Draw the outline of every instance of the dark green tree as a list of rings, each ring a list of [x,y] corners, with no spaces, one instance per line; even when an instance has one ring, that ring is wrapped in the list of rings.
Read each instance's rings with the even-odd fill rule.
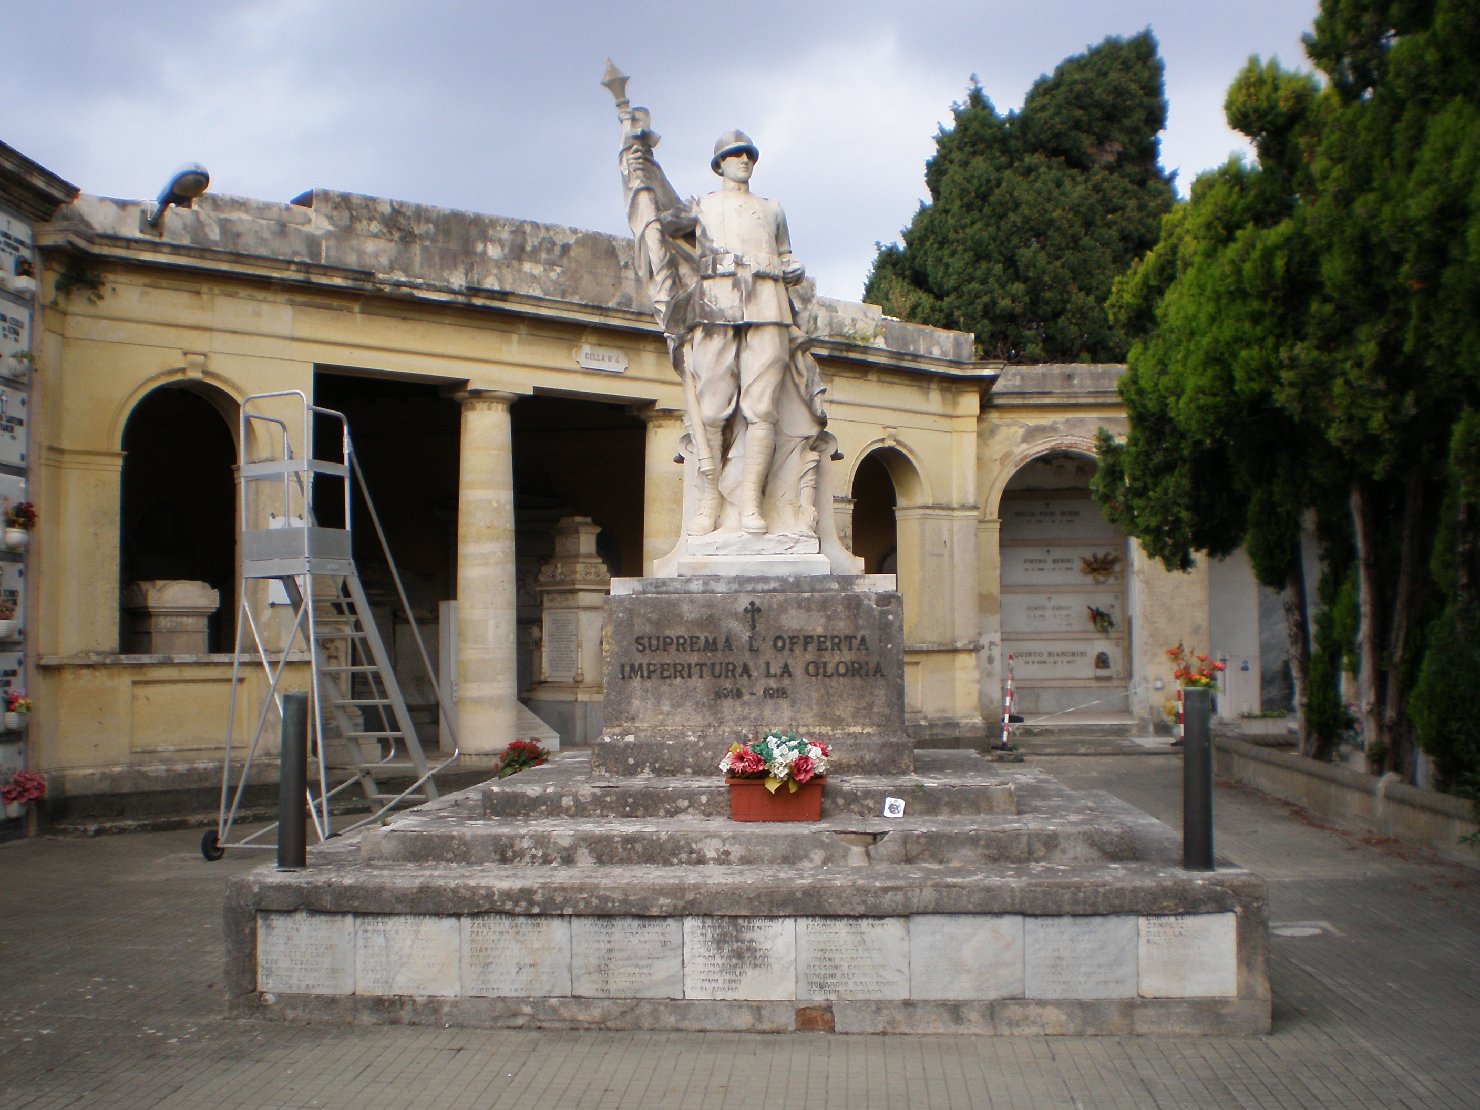
[[[977,83],[954,109],[954,125],[937,136],[937,152],[925,168],[929,196],[903,234],[903,245],[881,245],[863,296],[901,319],[973,332],[983,356],[1023,362],[1051,360],[1116,361],[1124,356],[1127,341],[1103,308],[1115,277],[1155,242],[1160,218],[1172,205],[1171,179],[1159,167],[1157,134],[1166,125],[1162,65],[1153,35],[1147,31],[1128,39],[1112,38],[1065,62],[1033,86],[1020,112],[1000,115]]]
[[[1473,549],[1474,509],[1454,493],[1464,434],[1480,402],[1480,7],[1471,0],[1325,0],[1307,45],[1327,84],[1252,61],[1229,90],[1228,120],[1256,143],[1257,165],[1226,167],[1198,181],[1189,204],[1166,221],[1162,242],[1116,291],[1117,319],[1136,336],[1123,389],[1132,427],[1126,445],[1108,444],[1102,498],[1155,554],[1189,559],[1194,549],[1220,553],[1239,529],[1263,581],[1292,561],[1287,542],[1304,512],[1320,514],[1332,558],[1354,560],[1358,620],[1359,712],[1370,755],[1384,768],[1412,771],[1409,697],[1426,643],[1451,654],[1466,592],[1458,573],[1444,621],[1425,631],[1444,597],[1428,559],[1436,545]],[[1177,488],[1194,484],[1217,467],[1230,492],[1210,507],[1204,494],[1168,508]],[[1191,445],[1167,447],[1168,436]]]

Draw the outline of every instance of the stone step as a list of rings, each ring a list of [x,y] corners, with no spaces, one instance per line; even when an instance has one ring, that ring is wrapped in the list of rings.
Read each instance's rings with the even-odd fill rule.
[[[589,753],[569,753],[541,767],[485,784],[481,792],[483,818],[534,818],[547,817],[655,819],[686,816],[729,817],[729,793],[718,770],[712,776],[624,777],[590,773]],[[907,816],[960,816],[1011,815],[1017,813],[1016,778],[970,751],[916,752],[916,773],[889,776],[835,775],[828,779],[823,799],[823,817],[881,817],[886,797],[904,801]]]
[[[469,821],[451,812],[411,813],[363,840],[360,859],[365,863],[490,864],[525,867],[640,865],[655,868],[720,866],[871,867],[893,864],[968,866],[1007,862],[1075,863],[1136,858],[1136,840],[1127,824],[1096,814],[1024,817],[949,817],[893,819],[840,816],[807,823],[736,823],[725,817],[674,817],[661,820],[544,818],[500,821]]]
[[[1231,912],[1264,891],[1263,881],[1226,863],[1215,873],[1189,874],[1171,860],[1159,864],[1100,861],[1072,866],[1046,862],[997,863],[954,867],[914,863],[870,867],[785,865],[692,867],[604,866],[516,867],[487,864],[429,865],[423,862],[367,865],[359,860],[359,845],[350,837],[339,847],[334,840],[310,850],[309,870],[284,873],[265,867],[251,874],[251,902],[258,911],[457,916],[496,913],[527,915],[634,915],[646,917],[693,915],[876,917],[909,914],[980,914],[1081,915]]]
[[[857,792],[862,815],[838,811],[813,824],[736,823],[723,816],[594,816],[583,807],[652,808],[654,796],[694,807],[696,798],[726,800],[724,785],[710,780],[604,779],[570,758],[441,800],[312,849],[305,872],[263,867],[229,881],[225,917],[230,1012],[296,1020],[577,1028],[787,1031],[806,1027],[858,1032],[1263,1033],[1269,1029],[1267,890],[1262,880],[1221,860],[1217,872],[1184,871],[1172,830],[1106,794],[1069,792],[1036,767],[991,764],[968,752],[919,759],[917,774],[876,781],[910,803],[904,819],[877,816],[875,786],[841,774],[828,788],[835,802]],[[550,816],[489,817],[489,802],[544,799]],[[935,812],[966,801],[1007,803],[1006,812]]]

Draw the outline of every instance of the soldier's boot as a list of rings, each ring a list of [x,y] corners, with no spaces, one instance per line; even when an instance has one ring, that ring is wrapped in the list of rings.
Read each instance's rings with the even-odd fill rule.
[[[746,432],[741,487],[741,529],[748,534],[765,534],[768,529],[762,511],[765,484],[770,468],[775,432],[774,425],[758,422],[750,424]]]
[[[698,485],[695,511],[688,524],[687,531],[692,536],[702,536],[713,532],[717,524],[721,508],[721,499],[718,487],[718,476],[716,470],[705,473],[696,471]]]

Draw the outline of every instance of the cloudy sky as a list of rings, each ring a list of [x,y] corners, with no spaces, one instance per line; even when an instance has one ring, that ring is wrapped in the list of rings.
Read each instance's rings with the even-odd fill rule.
[[[152,199],[176,166],[191,160],[208,166],[214,191],[284,201],[312,187],[358,192],[625,234],[615,163],[618,128],[610,95],[598,84],[608,55],[631,77],[630,98],[650,108],[663,142],[657,154],[680,193],[697,194],[714,186],[706,164],[714,138],[731,126],[748,130],[763,152],[753,187],[786,207],[796,249],[825,294],[857,299],[878,241],[894,241],[924,196],[923,169],[936,133],[975,75],[1000,111],[1018,108],[1033,80],[1106,36],[1154,30],[1164,59],[1170,112],[1161,155],[1184,191],[1198,173],[1247,148],[1224,124],[1221,103],[1230,80],[1251,54],[1308,69],[1300,43],[1318,0],[737,0],[728,3],[589,0],[153,0],[13,0],[5,5],[5,65],[0,71],[0,139],[93,195]]]

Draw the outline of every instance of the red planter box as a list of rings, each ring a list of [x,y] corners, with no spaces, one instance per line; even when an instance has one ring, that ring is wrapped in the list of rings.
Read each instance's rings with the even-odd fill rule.
[[[780,785],[774,794],[767,790],[764,779],[725,779],[730,790],[731,818],[737,821],[819,821],[821,816],[821,807],[825,777],[819,777],[791,792],[787,784]]]

